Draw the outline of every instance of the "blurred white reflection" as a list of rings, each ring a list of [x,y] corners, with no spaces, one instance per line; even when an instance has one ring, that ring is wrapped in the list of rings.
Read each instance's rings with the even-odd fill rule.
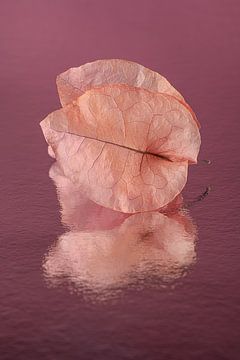
[[[76,289],[87,292],[92,291],[98,293],[120,289],[127,285],[137,286],[145,282],[149,283],[153,282],[163,285],[170,283],[184,275],[189,267],[195,260],[195,249],[196,229],[186,212],[174,210],[179,199],[169,206],[169,214],[163,214],[157,211],[131,215],[119,213],[102,207],[83,197],[77,188],[65,178],[55,163],[50,170],[50,176],[54,181],[57,187],[59,200],[61,205],[62,221],[69,226],[70,230],[61,236],[59,238],[46,255],[43,265],[45,276],[52,285],[56,285],[67,282]]]

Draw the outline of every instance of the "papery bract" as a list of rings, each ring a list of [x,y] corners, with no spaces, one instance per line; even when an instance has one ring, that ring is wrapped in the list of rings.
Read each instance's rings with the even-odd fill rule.
[[[198,125],[199,126],[198,120],[191,108],[186,102],[181,94],[169,83],[167,79],[158,73],[135,62],[121,59],[107,59],[103,60],[98,60],[76,67],[71,68],[57,76],[56,82],[61,104],[64,106],[75,100],[87,90],[109,84],[126,84],[130,86],[137,87],[156,92],[164,93],[172,96],[176,98],[189,109]]]
[[[184,101],[183,97],[167,80],[167,79],[158,73],[147,68],[135,62],[119,59],[108,59],[104,60],[99,60],[89,63],[87,63],[79,67],[72,68],[57,76],[57,86],[62,107],[75,100],[87,90],[92,88],[110,84],[126,84],[132,86],[150,90],[156,92],[166,93]]]
[[[89,198],[101,205],[123,212],[130,213],[154,210],[164,206],[174,199],[182,191],[187,179],[188,163],[196,163],[200,145],[200,137],[198,125],[192,111],[182,98],[167,81],[149,70],[149,78],[147,70],[143,70],[144,75],[130,76],[131,70],[136,67],[130,63],[121,61],[121,68],[117,60],[116,73],[102,72],[103,67],[108,68],[109,60],[105,65],[101,60],[99,74],[105,74],[101,83],[99,75],[94,77],[97,68],[94,64],[94,71],[87,72],[78,70],[80,77],[74,84],[72,72],[59,77],[66,83],[66,78],[72,84],[81,89],[79,93],[69,92],[58,84],[59,92],[63,105],[68,104],[61,109],[54,112],[41,122],[42,129],[49,146],[49,154],[56,158],[64,172]],[[115,81],[122,81],[126,84],[110,84]],[[146,84],[141,88],[133,85]],[[126,85],[127,79],[131,85]],[[95,88],[90,87],[101,84]],[[68,94],[68,99],[63,97]]]

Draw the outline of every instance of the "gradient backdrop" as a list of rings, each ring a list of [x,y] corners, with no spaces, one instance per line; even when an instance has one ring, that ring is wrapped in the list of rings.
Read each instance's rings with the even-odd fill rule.
[[[119,1],[111,0],[0,0],[0,90],[1,94],[0,119],[0,224],[0,360],[46,359],[121,360],[125,359],[164,360],[238,360],[240,351],[239,338],[240,283],[239,268],[240,243],[239,238],[239,144],[240,130],[239,115],[240,73],[240,0],[123,0]],[[56,75],[68,68],[101,58],[123,58],[138,62],[163,74],[184,96],[194,109],[201,123],[202,144],[200,159],[212,159],[212,165],[192,167],[185,194],[191,199],[202,192],[209,183],[213,190],[206,199],[191,209],[191,215],[198,226],[197,261],[187,276],[181,279],[176,288],[165,289],[146,287],[138,291],[129,289],[116,301],[108,304],[87,302],[81,294],[71,293],[65,285],[55,288],[47,287],[42,270],[42,261],[49,247],[64,230],[60,224],[59,207],[54,186],[48,176],[48,170],[52,161],[47,154],[47,148],[38,123],[50,112],[60,107],[55,84]]]

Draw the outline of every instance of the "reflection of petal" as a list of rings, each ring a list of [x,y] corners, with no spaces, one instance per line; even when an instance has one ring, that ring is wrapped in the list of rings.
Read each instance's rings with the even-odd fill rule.
[[[67,279],[78,288],[97,291],[133,283],[150,275],[162,283],[172,281],[182,276],[186,271],[187,267],[193,263],[195,258],[195,246],[196,230],[188,216],[181,212],[176,212],[170,216],[157,212],[151,212],[129,215],[116,212],[103,208],[84,198],[69,180],[64,177],[55,163],[50,171],[50,175],[54,180],[57,186],[59,198],[62,209],[62,218],[64,223],[69,225],[71,230],[60,237],[46,256],[44,266],[45,275],[52,284],[57,283]]]
[[[194,241],[194,234],[189,234],[186,230],[184,224],[157,212],[133,215],[124,221],[121,225],[110,230],[80,231],[72,231],[65,234],[59,238],[56,244],[50,251],[46,259],[44,267],[48,276],[53,277],[60,275],[66,276],[77,285],[81,285],[85,284],[91,287],[100,287],[104,288],[110,285],[120,285],[140,276],[147,275],[152,273],[158,277],[171,280],[181,276],[183,269],[191,264],[195,258]]]

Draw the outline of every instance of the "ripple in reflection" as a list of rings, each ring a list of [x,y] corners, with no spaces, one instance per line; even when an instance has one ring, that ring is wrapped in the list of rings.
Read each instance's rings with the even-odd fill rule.
[[[44,273],[48,283],[55,286],[67,283],[71,289],[103,298],[116,295],[125,288],[131,286],[140,287],[148,285],[166,286],[166,284],[172,284],[186,273],[190,265],[194,263],[196,255],[195,251],[196,229],[187,213],[182,211],[173,211],[174,203],[169,207],[171,211],[164,214],[156,211],[131,215],[119,213],[102,207],[85,198],[69,180],[65,178],[55,162],[50,171],[50,175],[56,185],[61,206],[62,218],[63,223],[69,226],[70,230],[61,236],[47,253],[43,262]]]

